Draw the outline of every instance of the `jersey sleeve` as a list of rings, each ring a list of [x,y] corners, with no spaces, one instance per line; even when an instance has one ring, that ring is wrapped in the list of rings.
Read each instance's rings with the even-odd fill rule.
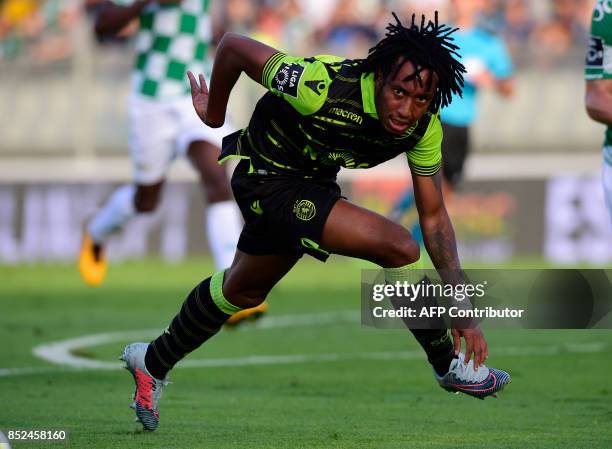
[[[607,0],[606,1],[598,0],[595,6],[591,22],[591,30],[586,58],[585,69],[585,77],[587,80],[608,79],[612,79],[612,4]]]
[[[309,115],[318,111],[325,102],[331,79],[322,60],[315,58],[303,58],[291,56],[281,53],[276,53],[265,63],[262,74],[262,84],[272,93],[282,98],[303,115]]]
[[[439,114],[435,114],[431,119],[428,127],[422,139],[410,150],[406,152],[409,165],[413,173],[420,176],[433,176],[440,170],[442,162],[441,146],[443,135],[442,127],[439,118]]]

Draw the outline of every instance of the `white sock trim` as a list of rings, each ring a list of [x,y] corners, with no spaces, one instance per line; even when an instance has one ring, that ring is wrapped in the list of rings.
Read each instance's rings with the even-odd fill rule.
[[[124,185],[115,190],[104,205],[96,214],[88,226],[88,231],[95,243],[103,244],[110,234],[119,230],[136,214],[134,203],[135,189],[134,185]]]

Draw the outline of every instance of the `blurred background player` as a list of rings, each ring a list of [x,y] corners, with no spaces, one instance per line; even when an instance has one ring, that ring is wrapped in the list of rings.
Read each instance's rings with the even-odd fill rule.
[[[84,233],[79,261],[79,270],[85,282],[94,286],[100,285],[105,278],[107,267],[104,245],[111,234],[123,228],[135,214],[152,212],[158,206],[162,189],[170,166],[177,157],[186,156],[199,174],[208,205],[206,212],[206,228],[209,244],[216,267],[220,269],[231,265],[241,227],[239,212],[232,196],[225,169],[216,162],[222,138],[232,130],[228,124],[218,130],[204,126],[193,111],[186,76],[187,70],[207,73],[208,55],[212,38],[212,26],[208,0],[114,0],[100,5],[95,25],[96,34],[101,37],[116,35],[137,19],[140,25],[136,38],[136,57],[132,74],[132,91],[128,101],[130,155],[133,163],[133,183],[119,187],[87,225]]]
[[[470,150],[470,127],[477,118],[477,106],[478,94],[481,89],[492,89],[505,97],[509,96],[513,93],[514,87],[512,76],[513,66],[506,46],[503,40],[479,24],[480,17],[484,13],[487,2],[483,0],[450,0],[449,11],[453,26],[459,29],[454,35],[461,59],[467,71],[462,97],[455,93],[452,103],[441,110],[441,119],[444,136],[442,145],[444,189],[445,199],[450,202],[452,192],[462,178],[464,164]],[[414,206],[414,195],[411,187],[395,205],[390,216],[395,221],[400,221],[403,215]],[[421,232],[418,223],[412,229],[413,236],[422,242]]]
[[[593,13],[591,27],[591,33],[586,61],[586,69],[585,73],[586,81],[586,108],[589,115],[592,119],[607,126],[603,151],[603,165],[602,174],[605,197],[612,224],[612,2],[597,0]]]

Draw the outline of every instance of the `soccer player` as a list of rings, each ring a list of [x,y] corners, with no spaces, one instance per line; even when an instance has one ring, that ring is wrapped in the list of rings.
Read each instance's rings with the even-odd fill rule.
[[[225,137],[220,161],[233,157],[241,159],[232,177],[232,188],[246,223],[241,234],[234,262],[229,269],[215,273],[194,288],[164,333],[149,344],[136,342],[125,347],[122,357],[135,379],[134,409],[145,429],[154,430],[159,423],[158,401],[169,370],[180,360],[216,334],[227,318],[237,311],[260,304],[274,286],[305,253],[324,261],[332,253],[364,259],[383,266],[387,283],[421,281],[419,246],[404,228],[379,215],[344,200],[335,181],[339,168],[370,168],[405,152],[410,164],[426,247],[436,267],[448,283],[462,282],[453,230],[443,202],[440,173],[442,133],[437,111],[461,90],[463,66],[459,63],[450,36],[452,29],[438,23],[437,14],[434,22],[411,23],[407,28],[398,21],[389,25],[387,34],[363,60],[346,60],[330,56],[303,58],[286,55],[257,41],[234,34],[225,34],[216,53],[209,94],[204,76],[189,73],[194,107],[203,122],[212,127],[223,126],[229,95],[242,71],[269,90],[258,103],[247,128]],[[483,366],[489,350],[480,328],[452,329],[452,341],[446,330],[411,330],[432,363],[435,378],[443,388],[482,398],[502,389],[510,381],[508,373]],[[462,337],[466,343],[465,354],[460,353]]]
[[[209,244],[217,269],[228,268],[232,262],[241,226],[238,209],[233,199],[225,170],[216,161],[223,136],[231,130],[227,124],[219,129],[203,126],[191,107],[191,101],[186,74],[187,70],[204,72],[210,64],[207,59],[212,36],[212,28],[208,0],[113,0],[101,5],[94,29],[100,37],[116,35],[134,20],[139,20],[140,25],[136,40],[136,58],[132,75],[132,91],[128,101],[130,155],[133,163],[133,183],[118,188],[86,226],[78,263],[80,273],[88,285],[99,286],[108,272],[104,246],[109,236],[126,225],[135,214],[152,212],[157,206],[168,170],[177,157],[186,156],[199,174],[207,200],[206,227]],[[257,309],[245,311],[230,320],[234,324],[251,315],[256,316],[265,311],[267,304],[261,304]]]
[[[453,25],[460,29],[454,35],[455,43],[459,48],[460,60],[466,67],[466,80],[462,95],[454,94],[451,103],[441,110],[440,116],[444,137],[442,145],[444,191],[447,201],[462,177],[465,162],[471,146],[470,129],[477,117],[477,106],[478,94],[484,89],[491,89],[504,97],[510,96],[514,92],[513,68],[509,53],[503,39],[480,27],[478,21],[486,5],[483,0],[452,0],[450,4],[450,13],[453,18]],[[396,221],[414,204],[413,192],[410,188],[397,203],[390,217]],[[417,225],[413,230],[413,235],[421,235]]]
[[[612,224],[612,2],[608,1],[598,0],[593,11],[591,26],[591,33],[586,61],[586,97],[585,101],[588,114],[594,120],[608,126],[603,147],[603,165],[602,174],[605,197]]]

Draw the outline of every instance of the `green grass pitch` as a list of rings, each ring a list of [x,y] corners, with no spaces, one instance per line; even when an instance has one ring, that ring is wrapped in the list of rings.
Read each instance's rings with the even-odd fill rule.
[[[498,399],[479,400],[447,393],[437,386],[424,356],[408,331],[366,329],[359,324],[359,266],[349,260],[333,259],[325,265],[304,258],[271,295],[270,327],[226,330],[191,355],[170,374],[172,383],[163,394],[160,425],[156,433],[143,432],[128,407],[133,389],[132,378],[126,370],[75,369],[49,363],[31,354],[34,346],[95,334],[164,329],[193,285],[211,273],[211,264],[200,259],[170,266],[153,261],[112,265],[106,284],[98,289],[86,288],[71,265],[0,267],[0,429],[66,429],[68,442],[13,442],[13,448],[281,448],[611,448],[612,440],[612,331],[487,331],[491,364],[509,371],[514,379]],[[105,343],[73,347],[72,354],[82,360],[119,363],[116,358],[130,338],[121,336]],[[221,367],[201,366],[219,359]],[[37,369],[18,373],[20,368]]]

